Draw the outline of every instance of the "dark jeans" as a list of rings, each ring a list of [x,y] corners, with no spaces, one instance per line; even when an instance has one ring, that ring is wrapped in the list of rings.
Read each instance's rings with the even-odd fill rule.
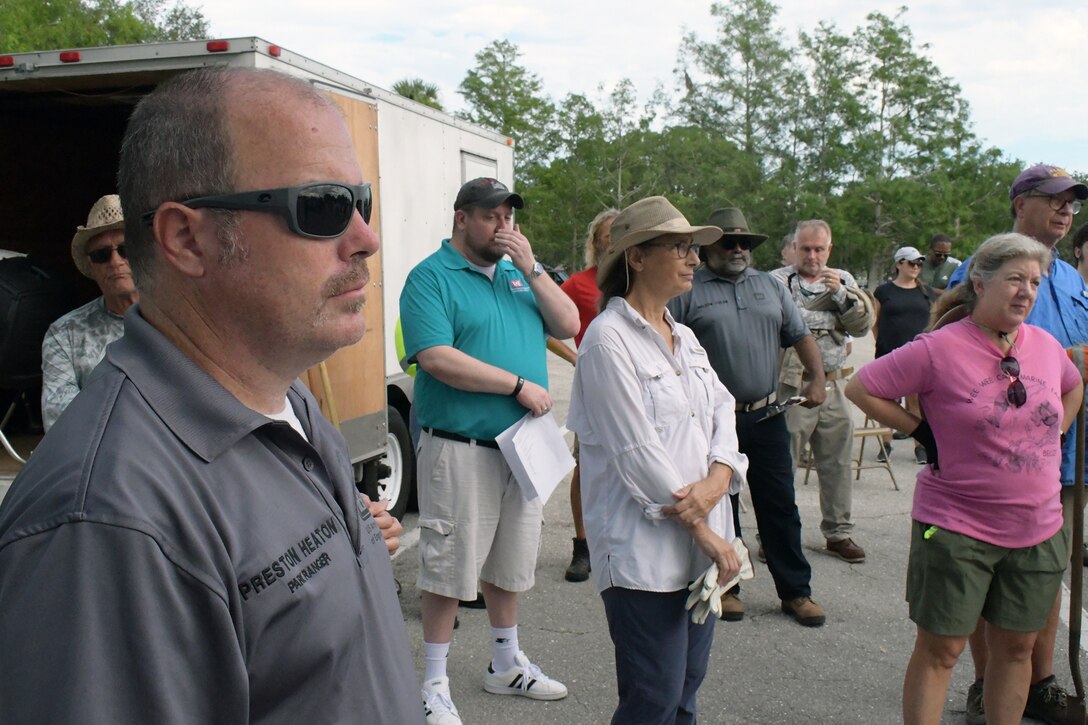
[[[736,424],[740,451],[749,457],[747,480],[756,518],[757,526],[769,569],[779,597],[784,600],[810,596],[811,569],[801,546],[801,521],[795,500],[794,473],[791,457],[791,441],[784,414],[757,423],[765,411],[758,410],[750,413],[736,413]],[[741,536],[737,498],[732,497],[736,535]]]
[[[711,617],[702,625],[693,624],[684,607],[689,591],[658,593],[613,587],[601,592],[611,638],[614,644],[619,702],[611,721],[612,725],[687,725],[696,723],[696,693],[705,676],[717,618]]]

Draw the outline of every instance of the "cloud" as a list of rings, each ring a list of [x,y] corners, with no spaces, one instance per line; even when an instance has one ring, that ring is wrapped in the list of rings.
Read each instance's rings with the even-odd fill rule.
[[[682,34],[691,29],[704,38],[714,37],[717,23],[710,16],[710,2],[691,0],[560,0],[510,3],[405,1],[312,0],[304,5],[288,0],[205,0],[201,8],[218,37],[255,35],[387,89],[400,78],[419,77],[437,85],[446,108],[463,107],[456,90],[479,50],[495,39],[508,38],[520,46],[522,64],[542,78],[547,92],[558,100],[571,91],[593,96],[599,83],[609,88],[624,77],[631,79],[644,100],[659,83],[674,92],[673,71]],[[1081,127],[1088,112],[1075,86],[1083,59],[1081,47],[1088,34],[1088,18],[1080,0],[1051,0],[1047,5],[1026,9],[1024,2],[993,0],[984,6],[963,0],[918,0],[903,16],[917,43],[929,44],[927,52],[943,73],[958,83],[970,105],[977,134],[1017,158],[1040,158],[1037,153],[1056,153],[1054,139],[1065,139],[1054,162],[1088,172],[1088,140]],[[776,23],[792,45],[799,29],[812,30],[821,19],[834,22],[840,32],[851,33],[874,10],[894,18],[906,0],[780,0]]]

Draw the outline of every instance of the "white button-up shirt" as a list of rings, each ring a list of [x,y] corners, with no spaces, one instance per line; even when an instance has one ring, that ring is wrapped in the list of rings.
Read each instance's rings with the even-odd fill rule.
[[[663,593],[683,589],[708,566],[711,560],[696,547],[691,535],[679,522],[661,516],[661,506],[676,503],[672,493],[707,476],[711,462],[721,462],[733,470],[729,493],[742,489],[748,458],[739,452],[734,417],[735,400],[713,372],[707,356],[690,329],[674,321],[667,310],[665,316],[672,329],[673,351],[651,325],[623,299],[616,297],[591,324],[579,347],[567,427],[578,435],[583,513],[595,579],[599,592],[612,586]],[[730,543],[735,536],[730,501],[726,495],[706,517],[710,528]]]

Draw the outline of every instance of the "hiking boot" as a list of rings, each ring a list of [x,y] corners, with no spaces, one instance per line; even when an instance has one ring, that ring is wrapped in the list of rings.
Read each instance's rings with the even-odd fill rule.
[[[587,580],[591,571],[591,567],[588,546],[586,539],[573,538],[573,553],[571,562],[565,572],[565,580],[569,582],[583,582]]]
[[[892,447],[890,443],[880,443],[878,452],[875,460],[880,463],[888,463],[888,457],[892,451]]]
[[[821,626],[825,623],[826,617],[824,610],[810,597],[801,597],[790,600],[783,600],[781,604],[782,611],[791,616],[800,624],[807,627],[816,627]]]
[[[448,677],[439,677],[422,684],[422,695],[426,721],[427,725],[462,725],[462,721],[456,708],[452,702],[450,694]]]
[[[525,654],[519,651],[515,658],[515,666],[503,672],[495,672],[490,664],[484,683],[484,690],[490,693],[505,695],[517,695],[539,700],[558,700],[566,697],[569,691],[563,684],[544,675],[538,666],[530,662]]]
[[[1068,722],[1067,707],[1068,693],[1058,684],[1054,675],[1050,675],[1029,688],[1027,700],[1024,712],[1024,717],[1032,718],[1051,725],[1063,725]]]
[[[742,602],[735,593],[727,592],[721,597],[721,612],[720,619],[731,622],[743,620],[744,615],[744,606]]]
[[[927,455],[924,447],[920,445],[916,445],[914,449],[914,454],[916,463],[920,465],[924,465],[928,463]]]
[[[827,541],[826,545],[827,551],[849,563],[860,563],[864,562],[866,557],[865,552],[862,548],[854,543],[850,537],[839,541]]]
[[[966,725],[986,725],[985,715],[983,701],[983,680],[979,679],[974,681],[968,688],[966,701],[965,716]]]

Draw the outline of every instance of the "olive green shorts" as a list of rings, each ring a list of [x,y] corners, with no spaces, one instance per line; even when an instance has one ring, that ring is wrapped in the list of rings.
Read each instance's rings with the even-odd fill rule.
[[[1033,632],[1042,629],[1053,607],[1068,560],[1069,530],[1064,526],[1052,537],[1035,546],[1013,549],[998,546],[942,529],[936,529],[927,540],[925,534],[930,525],[913,521],[906,590],[910,619],[930,633],[947,636],[967,636],[974,630],[980,616],[993,625],[1012,631]]]

